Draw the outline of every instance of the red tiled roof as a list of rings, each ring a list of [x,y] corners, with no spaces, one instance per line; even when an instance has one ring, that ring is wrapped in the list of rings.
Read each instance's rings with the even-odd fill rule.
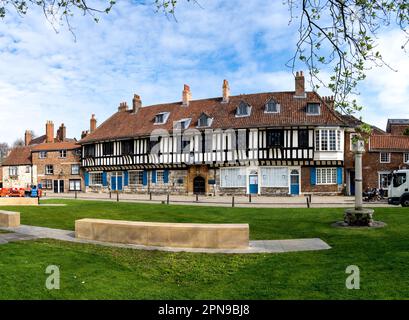
[[[132,110],[117,112],[103,123],[93,132],[79,142],[86,143],[101,140],[108,140],[141,136],[148,136],[155,129],[165,129],[171,133],[173,126],[173,122],[188,118],[192,118],[189,128],[196,128],[200,115],[204,112],[213,118],[211,129],[245,128],[275,126],[332,125],[343,126],[347,125],[340,115],[325,104],[318,94],[313,92],[308,92],[306,98],[294,98],[294,92],[279,92],[277,93],[265,93],[231,96],[228,103],[222,103],[222,98],[215,98],[190,101],[189,106],[184,107],[181,102],[148,106],[140,108],[137,113],[132,113]],[[235,117],[236,109],[242,100],[251,106],[251,115],[247,117]],[[307,102],[319,102],[322,106],[320,115],[316,116],[307,115],[306,110]],[[280,106],[280,113],[264,113],[265,105],[270,99],[274,99]],[[155,115],[162,112],[170,112],[169,117],[166,123],[162,125],[153,124]]]
[[[30,165],[32,164],[31,157],[31,148],[29,147],[19,147],[11,150],[10,154],[4,160],[1,165],[4,166],[9,166],[26,165]]]
[[[75,141],[64,141],[64,142],[44,143],[42,143],[32,147],[32,151],[34,152],[41,151],[45,151],[64,150],[71,150],[76,149],[82,147]]]
[[[409,153],[409,136],[385,135],[374,135],[370,137],[370,150],[372,151],[377,150],[400,151],[408,151]]]

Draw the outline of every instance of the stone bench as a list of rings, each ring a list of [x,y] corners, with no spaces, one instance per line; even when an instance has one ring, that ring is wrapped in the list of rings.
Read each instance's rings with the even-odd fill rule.
[[[90,240],[94,240],[106,242],[152,246],[196,248],[232,249],[247,248],[249,245],[249,224],[203,224],[181,223],[166,223],[144,222],[92,219],[75,220],[75,234],[76,238]]]
[[[0,206],[17,206],[21,205],[28,206],[37,206],[38,204],[38,198],[24,197],[0,197]]]
[[[20,226],[20,213],[17,212],[3,211],[0,210],[0,227],[16,227]]]

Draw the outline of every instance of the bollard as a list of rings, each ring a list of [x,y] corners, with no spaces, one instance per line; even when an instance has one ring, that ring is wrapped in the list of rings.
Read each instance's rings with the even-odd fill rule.
[[[169,206],[170,198],[169,200],[170,197],[168,192],[167,195],[167,203]]]
[[[110,190],[109,194],[109,198],[112,199],[112,192]]]
[[[77,199],[77,189],[75,192],[75,199]]]
[[[235,199],[233,195],[232,198],[232,207],[235,207]]]
[[[199,201],[198,194],[196,194],[196,202],[198,202]]]
[[[116,192],[117,196],[117,202],[119,202],[119,191]]]
[[[251,204],[252,200],[252,196],[250,192],[249,194],[249,201]]]
[[[152,192],[149,192],[149,199],[151,202],[152,198]]]
[[[306,198],[307,206],[307,208],[310,208],[310,201],[308,195]]]

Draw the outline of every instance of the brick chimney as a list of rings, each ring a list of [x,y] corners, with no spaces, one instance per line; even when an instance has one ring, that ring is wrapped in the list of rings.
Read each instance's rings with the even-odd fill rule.
[[[52,121],[47,121],[46,124],[46,141],[47,143],[51,143],[54,142],[54,125]]]
[[[97,121],[95,117],[95,114],[92,114],[92,116],[90,120],[90,131],[89,131],[90,133],[94,132],[97,126]]]
[[[184,89],[182,93],[182,105],[184,106],[188,106],[191,99],[191,93],[190,88],[189,86],[185,84],[184,87]]]
[[[57,131],[57,140],[60,141],[64,141],[66,138],[66,128],[64,124],[62,123]]]
[[[128,110],[128,107],[127,102],[121,102],[118,108],[118,112],[123,112]]]
[[[333,110],[335,109],[335,101],[334,96],[326,96],[322,97],[322,98],[327,105]]]
[[[133,101],[133,107],[132,111],[133,113],[137,113],[138,111],[142,106],[142,102],[140,96],[136,94],[134,94]]]
[[[32,137],[32,132],[30,130],[26,130],[25,133],[25,146],[27,146],[31,143],[33,136]]]
[[[296,72],[295,81],[295,97],[301,98],[305,98],[306,97],[305,88],[305,80],[304,76],[303,71],[298,71]]]
[[[223,83],[223,98],[222,103],[228,103],[229,101],[230,93],[230,89],[229,84],[227,80],[224,80]]]

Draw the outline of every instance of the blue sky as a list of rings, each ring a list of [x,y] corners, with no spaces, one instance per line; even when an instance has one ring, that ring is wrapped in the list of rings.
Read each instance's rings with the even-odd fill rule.
[[[296,40],[296,25],[289,25],[289,10],[281,1],[247,0],[228,1],[218,0],[201,0],[201,7],[183,3],[177,8],[177,22],[155,11],[152,5],[136,5],[129,0],[120,0],[108,16],[102,15],[99,24],[94,23],[92,19],[78,15],[71,22],[75,28],[76,42],[64,26],[57,34],[39,11],[33,10],[24,18],[10,14],[0,25],[0,106],[1,110],[0,141],[13,142],[16,138],[23,137],[25,129],[32,129],[39,135],[44,133],[46,120],[53,120],[56,126],[63,122],[67,126],[68,136],[79,138],[82,130],[88,129],[90,115],[94,112],[100,123],[116,111],[120,101],[127,101],[130,106],[133,93],[140,94],[144,105],[181,100],[182,84],[190,84],[193,99],[220,96],[223,78],[229,80],[232,94],[294,90],[293,74],[285,65],[293,53]],[[391,29],[379,36],[380,49],[399,73],[384,68],[369,71],[366,83],[360,87],[361,94],[358,99],[367,106],[362,115],[366,121],[384,128],[388,117],[409,117],[409,58],[399,49],[402,42],[399,31]]]

